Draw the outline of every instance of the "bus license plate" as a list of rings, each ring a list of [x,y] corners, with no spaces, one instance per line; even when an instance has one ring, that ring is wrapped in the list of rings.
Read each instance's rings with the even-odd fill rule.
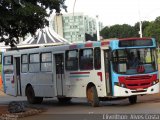
[[[143,88],[138,88],[135,90],[139,91],[143,90]]]

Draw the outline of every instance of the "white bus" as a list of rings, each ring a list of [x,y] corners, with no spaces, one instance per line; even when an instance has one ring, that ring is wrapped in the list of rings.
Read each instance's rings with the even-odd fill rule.
[[[151,38],[127,38],[125,39],[115,39],[108,41],[103,41],[82,43],[70,45],[55,46],[29,49],[7,51],[2,53],[3,61],[2,60],[3,68],[3,79],[4,89],[5,93],[9,95],[20,96],[27,96],[28,103],[41,103],[43,100],[43,98],[53,97],[57,97],[60,102],[65,102],[69,101],[74,97],[86,97],[89,103],[93,106],[99,106],[99,101],[104,100],[118,98],[129,98],[129,102],[132,104],[137,102],[137,95],[153,94],[159,92],[159,88],[158,69],[157,65],[156,44],[155,39]],[[129,58],[131,53],[135,53],[135,55],[139,60],[139,64],[132,66],[129,65],[130,60]]]

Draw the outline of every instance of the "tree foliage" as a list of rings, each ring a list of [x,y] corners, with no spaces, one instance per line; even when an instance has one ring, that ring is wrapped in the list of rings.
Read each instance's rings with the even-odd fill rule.
[[[139,24],[141,23],[138,22],[134,24],[136,25],[133,26],[134,30],[134,34],[136,34],[133,36],[139,37],[140,36],[139,33],[140,29],[140,25]],[[143,33],[145,29],[150,23],[149,21],[142,21],[142,33]]]
[[[134,36],[134,28],[131,26],[126,24],[120,25],[116,24],[118,25],[114,25],[110,27],[105,27],[101,32],[102,37],[105,38],[124,38],[132,36]]]
[[[47,19],[49,16],[53,11],[54,10],[58,13],[60,13],[61,9],[62,8],[66,8],[66,6],[64,4],[65,0],[0,0],[0,14],[1,12],[0,19],[0,42],[5,42],[6,45],[10,44],[11,46],[15,44],[13,43],[19,42],[19,37],[23,37],[28,33],[34,34],[38,28],[43,28],[43,27],[48,25],[49,23]],[[48,14],[47,10],[51,10],[50,11]]]
[[[85,33],[85,41],[97,41],[97,34],[89,35],[91,34]]]
[[[153,37],[157,39],[160,44],[160,17],[157,17],[155,21],[151,22],[150,21],[149,27],[148,25],[144,31],[144,36],[149,37]]]

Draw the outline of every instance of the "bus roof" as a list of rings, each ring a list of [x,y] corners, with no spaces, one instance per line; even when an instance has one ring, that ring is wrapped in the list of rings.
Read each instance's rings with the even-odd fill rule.
[[[136,37],[132,37],[134,38],[121,38],[117,40],[151,40],[153,38],[147,37],[140,38]]]
[[[111,41],[105,40],[103,41],[90,41],[83,43],[73,44],[69,46],[69,49],[73,49],[86,48],[99,47],[108,47],[110,42]]]
[[[44,48],[47,52],[50,49],[57,51],[58,50],[68,50],[66,49],[70,50],[75,49],[90,48],[97,47],[102,47],[106,49],[108,49],[110,45],[111,46],[115,48],[115,45],[118,45],[116,41],[131,40],[152,40],[152,38],[144,37],[145,38],[140,38],[134,37],[136,38],[122,38],[118,39],[118,38],[105,39],[101,41],[89,41],[81,43],[74,43],[70,45],[64,45],[66,44],[60,45],[50,46],[35,48],[27,48],[27,51],[33,51],[33,49],[36,51],[40,50],[44,50]],[[11,51],[15,51],[19,50],[17,51],[21,50],[22,52],[26,51],[26,48],[18,48],[14,50],[9,50]],[[110,42],[113,41],[112,43]],[[9,51],[8,49],[7,51]],[[115,43],[117,44],[114,44]]]

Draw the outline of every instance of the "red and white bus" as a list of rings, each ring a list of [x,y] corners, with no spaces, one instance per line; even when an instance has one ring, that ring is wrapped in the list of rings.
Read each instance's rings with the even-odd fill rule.
[[[20,96],[27,96],[28,102],[31,103],[41,103],[43,100],[43,98],[53,97],[57,97],[60,102],[65,102],[69,101],[74,97],[82,97],[87,98],[88,102],[93,106],[99,106],[99,101],[103,100],[119,98],[129,98],[129,102],[132,104],[137,102],[137,95],[154,94],[159,92],[159,88],[158,67],[157,62],[156,43],[155,39],[151,38],[126,38],[124,39],[114,39],[110,40],[81,43],[69,45],[56,46],[39,48],[28,49],[9,51],[3,52],[2,56],[3,58],[3,79],[4,89],[5,93],[9,95]],[[135,57],[137,61],[131,61],[135,59],[130,57]]]

